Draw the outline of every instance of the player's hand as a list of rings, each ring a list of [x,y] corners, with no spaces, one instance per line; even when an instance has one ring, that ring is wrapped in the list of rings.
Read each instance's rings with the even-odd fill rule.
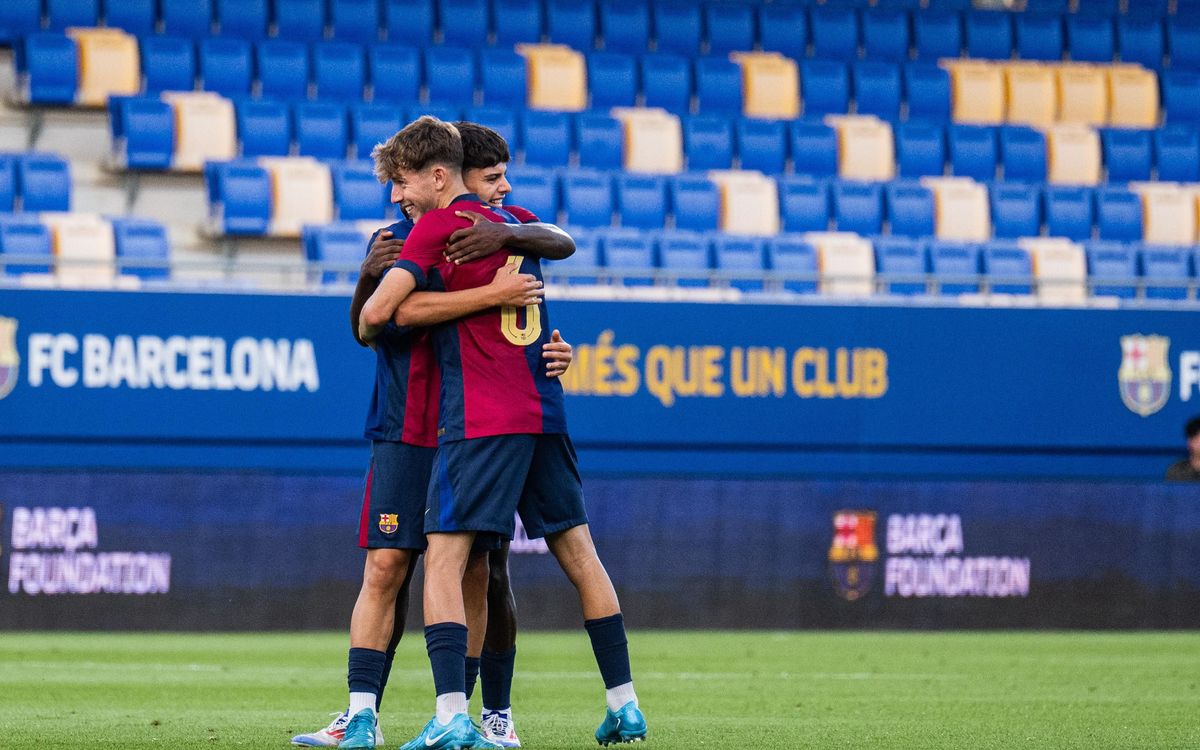
[[[473,225],[455,231],[450,235],[444,255],[448,261],[458,264],[485,257],[498,251],[510,241],[513,231],[511,225],[490,221],[481,214],[474,211],[456,211],[456,216],[470,220]]]
[[[522,307],[539,304],[544,294],[543,282],[530,274],[514,273],[513,269],[507,265],[498,269],[489,287],[493,293],[496,306],[503,306]]]
[[[549,343],[543,345],[543,359],[546,360],[547,377],[554,378],[561,376],[568,368],[573,360],[573,347],[562,338],[559,329],[554,329]]]
[[[404,240],[394,238],[392,232],[384,230],[377,236],[360,268],[360,273],[364,276],[371,278],[380,278],[388,268],[392,267],[399,256],[404,244]]]

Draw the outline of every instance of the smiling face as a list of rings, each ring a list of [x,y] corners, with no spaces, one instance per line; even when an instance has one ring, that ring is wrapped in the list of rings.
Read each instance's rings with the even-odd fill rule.
[[[392,177],[390,200],[399,207],[409,219],[415,222],[426,213],[437,208],[440,193],[445,187],[448,177],[448,171],[442,165],[433,165],[421,170],[413,170],[399,169]]]
[[[467,189],[477,195],[492,206],[501,207],[505,197],[513,190],[506,177],[507,163],[499,163],[489,167],[468,169],[464,171],[463,178]]]

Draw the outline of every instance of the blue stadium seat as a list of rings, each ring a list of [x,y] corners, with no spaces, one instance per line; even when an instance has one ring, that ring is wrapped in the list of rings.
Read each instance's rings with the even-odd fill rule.
[[[641,79],[646,107],[660,107],[676,114],[685,114],[689,111],[692,91],[692,67],[687,59],[669,54],[662,53],[643,56],[641,62]]]
[[[1173,300],[1187,299],[1187,284],[1190,278],[1190,249],[1182,247],[1160,246],[1150,245],[1142,248],[1140,254],[1141,268],[1146,287],[1146,299]]]
[[[1096,62],[1112,62],[1114,58],[1115,44],[1112,17],[1098,17],[1078,15],[1073,15],[1066,18],[1066,25],[1069,55],[1073,61]]]
[[[170,273],[169,264],[170,252],[166,228],[158,222],[143,219],[127,218],[111,220],[118,271],[123,274],[129,274],[145,280],[167,279]]]
[[[885,293],[899,295],[911,295],[924,294],[928,288],[923,279],[928,273],[926,244],[922,241],[899,237],[877,237],[874,241],[877,274],[883,282],[880,289]],[[888,278],[898,279],[893,281]]]
[[[359,44],[346,42],[325,42],[313,44],[311,62],[317,97],[323,99],[345,101],[361,101],[364,94],[365,75],[363,49]]]
[[[576,0],[547,0],[546,11],[547,34],[551,42],[566,45],[578,50],[585,51],[593,49],[596,37],[597,23],[594,3],[590,2],[581,3]]]
[[[319,40],[323,37],[325,22],[323,0],[274,0],[276,33],[279,38],[306,42]]]
[[[489,29],[487,0],[437,0],[439,26],[442,32],[444,44],[469,49],[480,47],[487,38]]]
[[[1117,17],[1117,38],[1121,62],[1140,64],[1154,70],[1162,69],[1164,53],[1164,38],[1162,21],[1158,18],[1147,18],[1128,16]]]
[[[697,232],[676,230],[662,232],[657,235],[658,255],[662,269],[672,275],[677,274],[681,276],[675,280],[676,286],[701,288],[709,286],[712,266],[712,255],[710,243],[705,235]]]
[[[617,229],[604,232],[601,236],[602,250],[606,267],[626,286],[646,286],[654,284],[652,276],[656,269],[654,241],[652,237],[637,230]]]
[[[1095,198],[1096,202],[1096,221],[1099,239],[1106,240],[1132,242],[1141,240],[1143,234],[1142,227],[1142,208],[1140,196],[1127,190],[1109,187],[1097,190]]]
[[[213,16],[212,0],[159,0],[159,12],[163,26],[162,33],[170,36],[194,38],[207,36],[211,33]],[[107,5],[117,4],[111,2]]]
[[[587,57],[587,79],[591,97],[591,106],[598,109],[605,109],[617,106],[630,107],[635,105],[638,86],[636,58],[628,54],[611,52],[592,52]]]
[[[937,121],[946,121],[950,119],[951,101],[949,73],[936,65],[920,63],[904,65],[904,88],[906,92],[908,107],[908,118],[913,119],[925,119]]]
[[[387,186],[382,188],[374,173],[374,163],[370,161],[341,161],[332,164],[330,170],[334,202],[337,218],[343,221],[353,221],[369,219],[382,219],[387,216],[390,206]]]
[[[54,154],[30,152],[18,157],[16,165],[17,184],[22,200],[22,210],[28,212],[55,211],[70,211],[71,189],[70,167],[66,160]]]
[[[0,44],[10,44],[15,42],[26,35],[40,30],[41,14],[41,0],[8,0],[0,4]]]
[[[64,31],[67,27],[98,27],[99,9],[99,0],[45,0],[45,6],[48,30],[58,32]]]
[[[634,174],[618,172],[615,177],[616,204],[622,226],[643,229],[663,229],[668,211],[666,181],[662,176]]]
[[[525,146],[524,163],[529,165],[554,167],[567,165],[572,148],[570,121],[568,115],[562,113],[544,112],[531,110],[524,113],[521,120],[521,139]]]
[[[154,33],[157,20],[156,0],[122,0],[118,2],[109,2],[104,5],[105,26],[112,28],[119,28],[133,35],[140,37]],[[5,24],[0,19],[0,28]],[[0,11],[0,17],[4,12]]]
[[[434,4],[429,0],[383,0],[384,20],[387,38],[390,42],[417,46],[432,43],[434,31]]]
[[[539,0],[492,0],[492,16],[496,42],[498,46],[510,47],[518,43],[540,43],[544,24],[542,4]]]
[[[332,28],[333,37],[339,40],[367,44],[378,41],[381,22],[378,0],[329,0],[329,21]]]
[[[1195,127],[1186,125],[1167,125],[1153,131],[1153,139],[1158,179],[1166,181],[1193,182],[1200,181],[1200,135]]]
[[[32,33],[25,37],[23,43],[18,44],[17,70],[25,70],[28,76],[29,102],[35,104],[70,104],[74,102],[77,85],[77,53],[74,41],[64,35],[48,33]]]
[[[859,38],[859,25],[857,13],[853,9],[826,5],[813,7],[810,12],[811,35],[814,57],[820,59],[850,61],[858,58]]]
[[[1106,296],[1132,300],[1136,295],[1136,287],[1133,283],[1127,284],[1101,283],[1122,280],[1135,280],[1138,276],[1138,252],[1134,247],[1123,243],[1104,241],[1090,241],[1085,246],[1088,276],[1093,285],[1092,294],[1096,296]]]
[[[875,115],[885,120],[894,121],[899,117],[902,87],[899,66],[888,62],[870,61],[860,61],[852,64],[853,82],[857,113]]]
[[[289,154],[292,139],[291,124],[288,108],[279,102],[266,100],[260,101],[245,99],[236,102],[236,122],[243,157],[271,156],[284,156]]]
[[[838,141],[836,131],[831,127],[821,122],[798,120],[791,124],[791,152],[793,159],[793,170],[796,174],[817,177],[835,177],[838,173]]]
[[[801,178],[789,178],[779,181],[779,199],[783,231],[790,232],[828,231],[830,220],[830,207],[829,188],[827,182]]]
[[[720,196],[716,185],[703,176],[679,175],[671,178],[669,186],[672,207],[676,228],[699,231],[715,231],[718,227],[718,220],[720,212]]]
[[[682,129],[684,148],[689,170],[696,171],[715,169],[728,169],[732,167],[734,137],[732,121],[728,117],[716,115],[696,115],[682,118]]]
[[[742,88],[742,75],[740,66],[728,59],[723,58],[701,57],[694,60],[696,89],[699,112],[708,114],[719,113],[734,115],[741,114],[743,109]]]
[[[485,49],[480,51],[480,81],[484,102],[491,106],[507,106],[521,108],[525,106],[527,98],[527,73],[524,58],[509,49]]]
[[[0,215],[10,214],[14,208],[17,191],[15,169],[13,158],[6,155],[0,154]]]
[[[605,113],[579,113],[575,118],[575,142],[579,157],[579,166],[584,168],[607,169],[618,167],[623,163],[624,130],[620,122]]]
[[[250,43],[241,39],[207,38],[199,41],[199,72],[203,89],[229,97],[244,96],[250,94],[253,78],[252,53]]]
[[[649,38],[649,13],[644,0],[600,0],[598,4],[600,32],[604,42],[604,49],[608,51],[616,51],[640,54],[646,51]]]
[[[736,137],[741,169],[756,170],[769,174],[781,174],[784,170],[786,162],[788,137],[786,124],[782,121],[739,118],[736,124]]]
[[[132,97],[119,99],[110,97],[111,120],[114,136],[114,143],[123,153],[122,163],[129,169],[165,170],[170,168],[174,151],[174,115],[170,104],[157,98]]]
[[[405,109],[405,122],[409,122],[426,115],[432,116],[445,122],[454,122],[461,119],[464,111],[462,107],[446,104],[431,104],[421,105],[417,104]]]
[[[977,246],[964,242],[933,240],[928,245],[929,267],[938,285],[938,292],[943,295],[955,295],[977,293],[981,290],[977,279],[980,272],[980,252]]]
[[[711,240],[713,261],[716,269],[730,274],[729,285],[733,288],[746,292],[757,292],[763,290],[763,273],[766,268],[766,255],[764,242],[761,238],[727,235],[714,235]],[[744,274],[748,277],[738,277]]]
[[[656,41],[656,49],[661,52],[669,52],[690,57],[696,57],[700,51],[702,35],[701,22],[701,9],[699,4],[664,2],[657,2],[652,5],[651,11]]]
[[[1061,16],[1025,12],[1015,16],[1016,43],[1018,54],[1022,59],[1047,60],[1060,60],[1064,49]]]
[[[991,185],[989,194],[993,232],[997,238],[1009,238],[1034,237],[1040,234],[1042,222],[1042,191],[1037,186],[1015,182],[998,182]]]
[[[486,107],[471,108],[463,115],[465,119],[493,129],[503,137],[509,146],[510,154],[510,160],[514,160],[518,152],[522,147],[519,129],[517,112],[512,109],[501,107]]]
[[[705,35],[708,41],[710,54],[723,55],[731,52],[748,51],[754,49],[755,31],[753,8],[747,5],[707,3],[703,8]]]
[[[793,59],[802,59],[807,55],[808,34],[808,21],[805,8],[801,5],[779,4],[762,5],[758,10],[760,43],[763,50],[779,52]]]
[[[309,83],[309,63],[306,45],[300,42],[280,39],[260,40],[255,47],[255,56],[257,76],[260,83],[261,96],[283,99],[306,99]]]
[[[1104,158],[1109,181],[1150,180],[1153,162],[1152,131],[1146,130],[1127,130],[1109,129],[1101,132]]]
[[[962,48],[962,29],[960,16],[956,13],[947,13],[930,11],[913,13],[914,46],[917,56],[920,60],[936,61],[942,58],[955,58],[960,56]]]
[[[966,48],[968,57],[996,60],[1007,60],[1011,58],[1013,49],[1013,30],[1011,14],[1003,11],[982,11],[967,14],[965,18]]]
[[[883,207],[882,186],[877,183],[847,182],[839,181],[833,183],[831,188],[833,212],[838,231],[851,232],[863,235],[876,235],[882,231],[883,217]]]
[[[357,269],[362,259],[365,245],[362,231],[351,223],[335,223],[324,225],[306,225],[302,230],[302,243],[308,261],[343,267],[344,271],[331,269],[323,271],[320,283],[327,284],[341,283],[350,284],[356,283],[359,275]]]
[[[7,275],[27,274],[47,274],[51,272],[53,260],[53,241],[48,227],[38,222],[29,222],[7,215],[0,215],[0,264]],[[5,255],[27,258],[32,262],[24,263],[9,263],[4,260]],[[36,262],[38,258],[45,259],[42,263]]]
[[[389,44],[378,44],[369,46],[367,55],[368,67],[372,90],[372,101],[379,103],[407,104],[418,101],[422,82],[420,53],[416,48]]]
[[[921,237],[935,235],[935,212],[933,192],[916,181],[895,181],[888,184],[885,191],[887,207],[887,215],[891,234],[912,237]]]
[[[861,16],[864,57],[870,60],[879,60],[894,63],[900,63],[908,60],[911,43],[910,35],[909,14],[899,10],[877,9],[869,12],[864,11]]]
[[[955,176],[967,176],[977,180],[991,180],[995,178],[997,162],[997,141],[995,128],[987,126],[953,124],[949,128],[949,152],[952,171]]]
[[[999,145],[1005,180],[1041,182],[1047,179],[1047,147],[1044,133],[1032,128],[1021,126],[1000,126],[999,131]]]
[[[560,202],[557,175],[551,170],[544,170],[525,165],[507,176],[512,187],[512,192],[507,200],[510,204],[522,206],[535,214],[544,222],[557,223]]]
[[[911,121],[897,125],[895,132],[895,142],[898,174],[903,177],[941,176],[945,173],[946,153],[946,145],[945,130],[941,124],[925,121]]]
[[[1054,237],[1063,237],[1077,241],[1091,240],[1094,221],[1093,191],[1089,188],[1058,186],[1052,186],[1045,188],[1045,217],[1048,235]]]
[[[425,50],[424,55],[428,98],[430,103],[470,106],[474,103],[474,96],[477,68],[474,54],[471,50],[448,47],[430,47]]]
[[[1169,46],[1170,63],[1173,70],[1195,70],[1200,69],[1200,23],[1194,18],[1172,18],[1167,21],[1167,31]]]
[[[355,103],[350,106],[350,136],[355,146],[355,157],[359,159],[368,159],[375,144],[384,142],[399,130],[404,125],[402,112],[399,107],[383,104],[371,104]]]
[[[292,121],[293,135],[297,145],[299,155],[323,159],[346,159],[349,140],[346,109],[343,104],[330,102],[296,102],[292,108]]]
[[[982,251],[983,272],[989,277],[990,292],[1002,294],[1025,295],[1032,293],[1032,260],[1030,254],[1011,240],[998,240],[984,244]]]
[[[801,63],[800,70],[802,80],[801,89],[804,99],[804,114],[808,117],[822,116],[828,114],[843,114],[849,111],[849,78],[846,65],[840,62],[827,60],[806,60]]]
[[[972,10],[973,4],[972,0],[927,0],[925,6],[931,10],[945,12],[962,12]],[[897,0],[900,4],[909,3],[908,8],[915,11],[923,5],[917,0]],[[884,4],[887,0],[880,0],[880,4]]]
[[[267,0],[217,0],[216,15],[220,35],[229,38],[255,40],[265,37],[268,29],[269,11]],[[108,10],[110,14],[114,3],[110,2]],[[122,0],[121,5],[126,4]]]
[[[579,272],[595,271],[603,266],[600,239],[600,233],[568,228],[567,230],[575,243],[575,252],[566,259],[551,261],[542,260],[543,272],[547,278],[552,279],[565,271],[576,274],[563,279],[566,283],[585,284],[597,284],[598,276],[583,275]]]
[[[815,294],[817,290],[818,260],[815,248],[800,235],[780,235],[766,241],[769,265],[774,272],[784,278],[782,286],[785,291],[801,294]]]
[[[145,76],[144,91],[148,93],[158,93],[164,91],[190,91],[195,88],[196,72],[195,51],[191,40],[169,37],[153,36],[140,39],[141,55],[141,68]]]
[[[1200,124],[1200,72],[1186,71],[1173,69],[1164,72],[1161,79],[1163,102],[1167,122],[1171,124],[1181,123]]]

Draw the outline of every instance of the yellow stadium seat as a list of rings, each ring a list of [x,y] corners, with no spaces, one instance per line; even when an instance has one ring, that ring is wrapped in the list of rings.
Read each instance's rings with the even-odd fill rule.
[[[1048,165],[1048,182],[1055,184],[1082,185],[1094,185],[1100,183],[1102,167],[1100,138],[1096,130],[1083,125],[1059,124],[1046,130]]]
[[[75,287],[112,287],[117,279],[115,263],[115,244],[111,224],[97,214],[48,212],[41,215],[41,221],[50,229],[53,251],[56,257],[54,278],[61,285]]]
[[[1129,183],[1129,188],[1140,195],[1143,212],[1143,240],[1148,244],[1189,245],[1196,241],[1198,221],[1197,212],[1197,195],[1195,189],[1174,183],[1156,182]]]
[[[810,232],[803,236],[817,251],[818,271],[820,278],[819,286],[821,293],[834,296],[857,297],[869,297],[874,293],[876,268],[873,246],[869,241],[854,233],[826,232]]]
[[[267,169],[270,175],[272,209],[268,232],[271,236],[298,237],[304,224],[323,224],[333,221],[333,207],[332,184],[329,168],[315,159],[307,157],[264,157],[259,159],[259,164]]]
[[[780,214],[776,181],[754,170],[723,170],[708,172],[709,179],[718,185],[721,197],[720,229],[726,233],[743,235],[772,236],[778,233],[780,228]]]
[[[896,169],[893,132],[889,124],[873,116],[832,115],[825,118],[825,122],[838,132],[838,166],[839,176],[845,179],[872,181],[881,181],[894,179]]]
[[[161,97],[171,105],[175,123],[175,149],[172,162],[173,169],[180,171],[200,171],[205,161],[211,160],[215,161],[230,160],[237,156],[236,122],[232,102],[216,94],[208,92],[167,92]]]
[[[784,119],[796,119],[800,112],[800,92],[797,62],[778,53],[756,52],[733,53],[730,57],[741,66],[742,76],[744,114],[749,117]]]
[[[1087,270],[1084,250],[1079,244],[1060,238],[1027,238],[1018,240],[1018,244],[1031,255],[1033,275],[1037,283],[1037,296],[1041,301],[1053,304],[1084,304],[1087,299]]]
[[[933,191],[935,212],[935,235],[941,239],[977,241],[988,240],[991,236],[990,211],[988,193],[983,185],[969,178],[959,177],[927,177],[920,180],[921,184]]]
[[[1036,63],[1015,63],[1004,66],[1005,88],[1007,99],[1007,119],[1009,123],[1045,126],[1054,123],[1058,115],[1058,105],[1054,70],[1050,66]]]
[[[952,92],[952,119],[958,122],[985,124],[999,124],[1005,120],[1005,96],[1004,75],[1000,66],[977,61],[945,60],[941,65],[950,72]]]
[[[622,122],[624,135],[624,167],[627,171],[647,173],[672,174],[683,171],[683,151],[682,128],[678,117],[659,108],[613,108],[611,115]]]
[[[78,52],[78,83],[75,102],[89,106],[101,106],[106,104],[110,95],[133,95],[139,93],[141,82],[139,52],[136,38],[118,29],[73,28],[67,29],[67,35],[75,41]]]
[[[1108,68],[1108,79],[1110,99],[1110,124],[1119,127],[1144,128],[1153,128],[1158,125],[1160,106],[1157,76],[1154,72],[1136,65],[1113,65]]]
[[[1105,125],[1108,120],[1108,86],[1106,73],[1103,66],[1080,64],[1062,64],[1057,66],[1059,117],[1060,122],[1091,125]]]
[[[587,107],[588,91],[585,60],[582,54],[565,45],[543,44],[518,44],[515,50],[526,59],[528,87],[528,106],[532,109],[564,111],[581,111]]]

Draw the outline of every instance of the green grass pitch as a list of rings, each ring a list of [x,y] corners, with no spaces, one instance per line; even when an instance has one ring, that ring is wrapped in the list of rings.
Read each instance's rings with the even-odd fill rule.
[[[677,748],[879,748],[981,750],[989,748],[1171,749],[1200,748],[1200,633],[683,632],[637,631],[630,633],[635,680],[651,729],[646,750]],[[291,734],[323,727],[327,712],[345,707],[345,635],[336,633],[157,634],[17,633],[0,633],[0,747],[6,750],[188,748],[287,748]],[[581,633],[525,633],[520,636],[513,706],[523,742],[529,750],[596,747],[590,735],[602,716],[602,693],[585,635]],[[411,632],[402,644],[384,704],[383,727],[389,748],[413,736],[432,713],[432,685],[420,635]]]

